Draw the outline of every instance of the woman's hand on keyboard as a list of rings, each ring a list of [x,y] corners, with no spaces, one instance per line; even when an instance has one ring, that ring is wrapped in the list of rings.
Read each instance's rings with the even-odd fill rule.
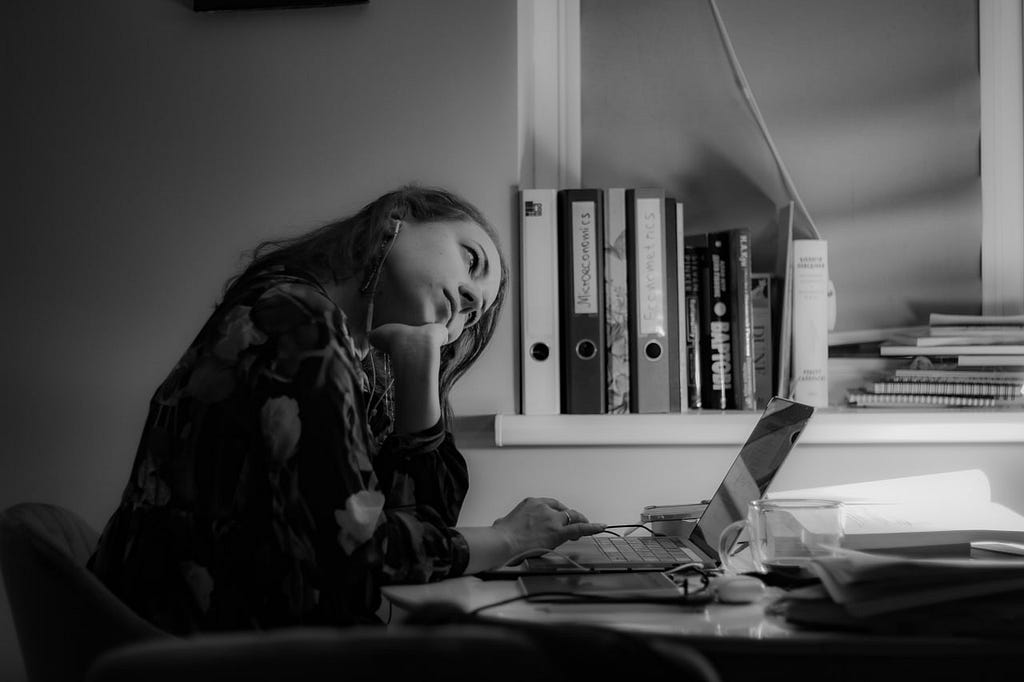
[[[552,498],[530,498],[523,500],[505,516],[496,520],[492,525],[507,537],[514,554],[537,548],[552,549],[567,541],[598,533],[604,530],[607,524],[591,523],[583,513],[569,508],[564,503]]]

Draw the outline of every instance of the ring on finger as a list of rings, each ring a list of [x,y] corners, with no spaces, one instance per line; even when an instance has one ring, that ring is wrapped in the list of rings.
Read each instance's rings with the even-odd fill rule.
[[[566,525],[571,525],[573,522],[572,515],[570,511],[568,510],[564,510],[564,514],[566,518]]]

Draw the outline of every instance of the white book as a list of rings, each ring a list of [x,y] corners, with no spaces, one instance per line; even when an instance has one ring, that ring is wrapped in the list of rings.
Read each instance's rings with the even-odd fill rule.
[[[792,295],[792,321],[791,396],[798,402],[818,407],[827,407],[829,403],[828,386],[828,350],[829,316],[828,289],[829,276],[827,242],[819,239],[793,239]]]
[[[917,355],[948,356],[964,354],[975,355],[1024,355],[1024,343],[985,343],[981,344],[965,343],[961,344],[955,343],[922,346],[906,344],[895,342],[887,342],[879,345],[879,353],[884,356],[913,356]]]
[[[1020,325],[1024,324],[1024,315],[977,315],[955,314],[931,313],[929,317],[929,324],[932,326],[955,325]]]
[[[963,367],[1024,367],[1024,354],[997,354],[987,355],[969,354],[969,355],[957,355],[957,365]]]
[[[684,205],[682,201],[676,199],[676,236],[677,300],[679,372],[679,397],[680,413],[689,411],[688,398],[689,370],[687,362],[688,354],[688,337],[685,277],[683,271],[685,258],[684,231]]]
[[[521,383],[522,415],[559,415],[561,406],[558,261],[558,244],[556,189],[522,189],[520,194],[521,264]]]

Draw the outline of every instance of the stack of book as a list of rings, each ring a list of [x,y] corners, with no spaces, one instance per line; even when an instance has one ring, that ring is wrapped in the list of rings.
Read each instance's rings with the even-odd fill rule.
[[[876,376],[859,388],[847,391],[847,404],[859,407],[917,407],[1024,408],[1024,315],[962,315],[931,313],[928,326],[902,328],[891,333],[878,346],[879,356],[893,360],[905,357],[907,365]]]
[[[1011,367],[1024,368],[1024,315],[960,315],[931,313],[928,326],[893,335],[878,347],[882,356],[925,357],[962,367]]]

